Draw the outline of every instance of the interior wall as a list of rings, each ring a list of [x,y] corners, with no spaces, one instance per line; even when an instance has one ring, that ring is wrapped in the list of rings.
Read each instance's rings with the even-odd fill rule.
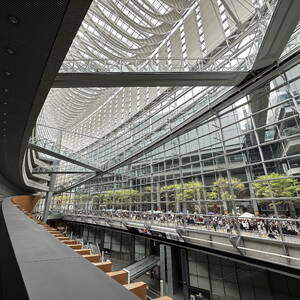
[[[207,293],[210,294],[210,299],[243,300],[293,300],[300,299],[300,291],[299,287],[300,281],[294,278],[286,276],[244,264],[234,262],[230,260],[194,251],[188,251],[189,268],[190,276],[190,284],[191,288],[199,291],[203,290],[203,294]]]

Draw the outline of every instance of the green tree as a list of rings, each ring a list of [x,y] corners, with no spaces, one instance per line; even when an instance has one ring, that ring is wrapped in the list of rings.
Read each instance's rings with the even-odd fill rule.
[[[259,197],[271,197],[273,194],[273,197],[292,197],[296,195],[300,190],[300,184],[298,180],[293,178],[285,178],[288,176],[284,174],[272,173],[267,176],[261,176],[257,177],[258,181],[253,183],[256,195]],[[270,184],[271,189],[272,190],[268,189]]]
[[[140,194],[139,191],[132,189],[123,189],[121,190],[117,190],[117,198],[119,202],[122,206],[125,204],[125,207],[130,208],[132,202],[136,202],[136,201]]]
[[[92,206],[93,210],[98,210],[100,209],[101,201],[101,195],[97,194],[93,194],[92,196],[91,194],[92,202]]]
[[[162,198],[165,198],[167,209],[173,209],[174,207],[174,201],[176,206],[175,210],[178,211],[179,211],[179,204],[177,203],[183,199],[177,198],[179,193],[180,193],[181,185],[179,184],[171,184],[173,185],[162,186],[160,189],[160,193],[162,193]]]
[[[208,194],[208,199],[215,200],[223,200],[224,213],[227,214],[228,212],[228,208],[227,201],[229,201],[237,198],[241,196],[242,192],[245,190],[245,186],[241,181],[239,178],[232,177],[231,180],[228,178],[221,177],[214,182],[210,192]]]
[[[271,197],[277,198],[292,197],[297,195],[297,192],[300,192],[300,183],[297,179],[293,178],[286,178],[287,176],[286,174],[272,173],[267,176],[263,175],[256,178],[260,181],[258,181],[253,183],[253,185],[255,192],[258,197],[266,198]],[[293,203],[289,201],[290,212],[293,217],[296,213]],[[273,206],[275,203],[273,201]]]
[[[211,199],[218,199],[231,200],[236,198],[240,196],[243,191],[245,190],[245,186],[244,185],[239,178],[232,177],[231,180],[227,178],[221,177],[220,178],[216,180],[213,184],[213,186],[210,193],[208,194],[208,198]],[[232,193],[231,191],[232,188]]]
[[[180,211],[180,204],[184,201],[190,200],[194,200],[198,202],[199,206],[200,204],[200,199],[203,199],[203,186],[201,182],[195,181],[185,183],[181,184],[174,184],[166,186],[161,187],[160,190],[161,193],[164,193],[167,200],[175,201],[176,205],[176,211]],[[193,211],[195,208],[195,204],[196,202],[191,203],[187,206],[185,202],[183,204],[183,210],[185,211],[187,207],[188,209]],[[173,207],[173,205],[169,205],[169,209]]]
[[[129,203],[137,201],[136,200],[140,195],[139,191],[132,189],[121,189],[119,190],[107,191],[102,194],[102,200],[103,204],[110,205],[116,204],[121,206],[123,209],[123,205],[128,206]]]
[[[104,205],[109,206],[113,204],[114,200],[114,191],[108,191],[104,192],[101,196],[101,201]]]

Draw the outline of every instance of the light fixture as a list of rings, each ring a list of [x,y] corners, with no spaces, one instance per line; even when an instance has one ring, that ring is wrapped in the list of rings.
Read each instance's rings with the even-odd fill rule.
[[[4,88],[3,91],[6,93],[8,93],[9,89],[8,88]]]
[[[18,23],[18,19],[17,18],[13,16],[9,16],[8,18],[11,23],[16,24]]]
[[[9,48],[7,48],[6,51],[9,55],[13,55],[15,52],[13,49]]]
[[[13,74],[11,72],[7,71],[6,71],[3,73],[7,76],[11,76]]]

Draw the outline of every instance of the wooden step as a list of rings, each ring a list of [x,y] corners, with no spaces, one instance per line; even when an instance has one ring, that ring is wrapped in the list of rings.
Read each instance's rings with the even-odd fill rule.
[[[146,298],[147,292],[147,287],[146,283],[142,282],[132,282],[134,283],[126,284],[123,286],[133,293],[138,297],[143,300],[147,299]]]
[[[78,250],[82,248],[82,245],[80,244],[68,244],[68,246],[74,250],[78,249],[76,250]]]
[[[50,234],[55,235],[61,234],[63,233],[57,232],[50,232],[46,231]],[[63,236],[64,236],[64,235],[63,234]]]
[[[45,226],[46,226],[48,225],[41,220],[39,220],[39,224]]]
[[[109,276],[120,283],[122,285],[124,285],[128,283],[128,273],[126,271],[122,270],[119,271],[109,272],[106,274]]]
[[[93,263],[96,267],[102,270],[102,271],[107,273],[108,272],[112,272],[112,265],[111,261],[108,260],[104,262],[94,263]]]
[[[43,226],[43,228],[47,231],[57,231],[57,229],[56,228],[48,227]]]
[[[89,249],[77,249],[79,250],[74,250],[75,252],[81,255],[87,255],[91,254],[91,250]]]
[[[98,254],[91,254],[87,255],[84,255],[82,256],[88,260],[93,263],[95,262],[99,262],[100,258],[100,255]]]
[[[58,238],[59,237],[66,237],[62,234],[56,233],[58,234],[52,234],[53,236]]]
[[[60,239],[58,240],[63,241],[70,240],[70,238],[68,237],[57,237],[57,239]]]
[[[82,249],[82,246],[79,242],[75,240],[69,240],[71,239],[67,240],[63,240],[62,242],[68,245],[72,245],[77,244],[81,246]]]

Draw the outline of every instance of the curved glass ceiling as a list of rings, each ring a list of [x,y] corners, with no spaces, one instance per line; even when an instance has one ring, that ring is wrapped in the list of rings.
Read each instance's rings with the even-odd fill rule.
[[[94,0],[71,46],[63,64],[61,68],[65,68],[72,63],[72,67],[76,69],[77,64],[79,69],[87,61],[94,60],[98,70],[105,70],[105,65],[101,63],[101,58],[112,63],[117,62],[121,59],[140,59],[140,62],[150,57],[182,17],[187,8],[191,7],[193,1],[181,0],[104,0]],[[52,89],[49,94],[44,106],[43,111],[38,122],[48,126],[66,129],[77,125],[110,99],[119,89],[113,88],[72,88],[68,89]]]
[[[106,72],[108,64],[118,64],[122,61],[145,64],[149,58],[159,61],[161,59],[167,61],[168,65],[175,68],[178,58],[182,62],[189,59],[204,59],[209,66],[211,57],[215,67],[224,66],[225,57],[236,57],[228,64],[240,67],[239,60],[245,61],[245,57],[255,52],[252,46],[244,46],[251,40],[260,34],[255,34],[244,40],[236,46],[229,47],[232,40],[227,39],[232,36],[240,36],[242,29],[253,28],[253,20],[259,21],[259,16],[264,14],[267,9],[264,3],[258,0],[124,0],[94,0],[89,9],[62,65],[61,71],[69,69],[80,72],[84,65],[101,72]],[[134,87],[131,88],[52,88],[47,98],[37,123],[49,128],[58,128],[68,132],[73,131],[77,136],[63,138],[63,144],[77,151],[89,145],[91,141],[79,137],[89,135],[98,138],[103,138],[131,119],[140,112],[146,110],[149,105],[168,91],[165,87]],[[55,140],[55,130],[43,130],[50,140]],[[218,58],[214,55],[221,46],[229,49]],[[261,23],[262,28],[267,24]],[[248,47],[246,52],[243,48]]]

